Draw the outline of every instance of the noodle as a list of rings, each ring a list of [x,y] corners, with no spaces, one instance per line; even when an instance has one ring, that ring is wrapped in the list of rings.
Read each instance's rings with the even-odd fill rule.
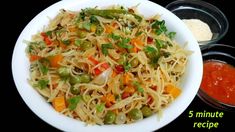
[[[55,110],[69,117],[83,121],[89,124],[118,124],[123,123],[127,124],[150,116],[154,113],[160,112],[178,96],[181,91],[179,87],[181,78],[185,71],[188,59],[187,56],[192,53],[186,50],[178,45],[174,38],[175,32],[169,32],[165,25],[165,21],[160,19],[159,15],[146,19],[136,12],[137,6],[132,8],[126,9],[120,6],[114,6],[107,9],[88,8],[84,9],[79,12],[74,12],[63,10],[57,15],[43,31],[33,36],[26,49],[30,62],[30,76],[29,83],[43,96],[51,103]]]

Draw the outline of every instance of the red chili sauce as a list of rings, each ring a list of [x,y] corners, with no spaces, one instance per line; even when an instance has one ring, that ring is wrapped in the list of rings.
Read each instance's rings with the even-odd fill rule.
[[[208,61],[204,62],[203,78],[202,80],[201,87],[208,95],[221,102],[228,104],[235,105],[235,67],[234,67],[231,65],[218,61],[210,60],[212,61]]]

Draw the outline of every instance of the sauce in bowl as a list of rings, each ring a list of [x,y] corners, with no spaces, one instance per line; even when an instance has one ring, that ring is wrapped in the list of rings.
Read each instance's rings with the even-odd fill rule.
[[[235,67],[234,67],[231,65],[220,61],[212,60],[208,60],[210,61],[205,61],[203,67],[204,68],[203,73],[203,77],[201,85],[201,89],[205,92],[210,96],[219,101],[228,104],[235,105]]]

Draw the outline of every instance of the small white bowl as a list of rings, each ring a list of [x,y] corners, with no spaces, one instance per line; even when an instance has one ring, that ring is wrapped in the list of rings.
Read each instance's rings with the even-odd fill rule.
[[[136,131],[134,132],[143,131],[151,131],[156,130],[166,125],[178,117],[190,104],[197,93],[202,77],[202,58],[199,46],[197,42],[182,21],[168,10],[152,2],[145,0],[80,0],[78,1],[73,0],[69,1],[62,1],[58,2],[44,10],[40,13],[32,20],[29,23],[24,29],[17,40],[13,54],[12,61],[12,70],[15,83],[18,91],[23,99],[31,110],[44,121],[61,130],[66,131],[110,131],[115,132]],[[161,14],[161,18],[165,20],[169,31],[173,31],[177,32],[176,39],[180,44],[184,44],[188,41],[187,49],[193,51],[193,54],[189,56],[189,60],[187,65],[186,72],[183,77],[183,80],[181,85],[182,91],[181,95],[175,100],[169,106],[163,110],[162,116],[154,115],[150,117],[131,124],[117,125],[101,125],[103,126],[95,125],[90,125],[86,126],[84,122],[67,117],[55,111],[52,107],[27,81],[29,78],[29,62],[25,52],[26,45],[22,40],[31,40],[31,36],[42,30],[43,26],[48,24],[49,20],[48,18],[54,18],[61,8],[65,9],[77,11],[84,8],[89,7],[104,7],[117,4],[122,5],[126,7],[130,7],[139,4],[138,11],[146,17],[149,17],[158,13]]]
[[[220,9],[213,5],[204,1],[200,1],[196,0],[186,1],[178,0],[170,3],[165,7],[181,19],[198,19],[208,24],[213,34],[212,39],[207,41],[200,41],[198,42],[201,48],[207,45],[214,44],[220,40],[225,36],[227,32],[229,27],[229,23],[226,16],[225,15]]]

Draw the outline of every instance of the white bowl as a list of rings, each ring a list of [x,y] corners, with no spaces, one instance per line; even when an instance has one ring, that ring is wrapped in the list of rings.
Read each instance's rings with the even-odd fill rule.
[[[145,0],[76,0],[72,0],[68,1],[62,1],[58,2],[44,10],[35,17],[24,29],[17,40],[13,54],[12,61],[12,70],[15,83],[18,91],[23,99],[31,110],[43,120],[55,127],[61,130],[68,131],[109,131],[116,132],[133,131],[151,131],[159,129],[172,121],[178,117],[189,105],[192,101],[198,91],[202,76],[202,59],[200,49],[198,44],[191,33],[180,19],[166,9],[152,2]],[[193,51],[193,54],[189,56],[189,60],[187,65],[186,72],[183,77],[183,80],[181,85],[182,89],[182,92],[180,96],[166,108],[165,108],[161,117],[154,115],[148,118],[139,121],[135,123],[122,125],[101,125],[103,126],[95,125],[91,125],[85,126],[85,123],[65,116],[55,111],[49,103],[35,90],[31,86],[27,81],[29,78],[29,61],[26,55],[25,51],[26,45],[22,40],[31,40],[31,36],[42,30],[43,26],[47,25],[49,21],[48,17],[50,18],[54,18],[61,8],[78,11],[79,10],[88,7],[96,7],[94,6],[102,7],[109,6],[116,4],[122,5],[126,7],[130,7],[139,4],[138,11],[146,17],[154,15],[157,13],[161,14],[161,18],[165,20],[169,31],[173,31],[177,32],[176,39],[180,44],[184,44],[188,41],[187,49]]]

